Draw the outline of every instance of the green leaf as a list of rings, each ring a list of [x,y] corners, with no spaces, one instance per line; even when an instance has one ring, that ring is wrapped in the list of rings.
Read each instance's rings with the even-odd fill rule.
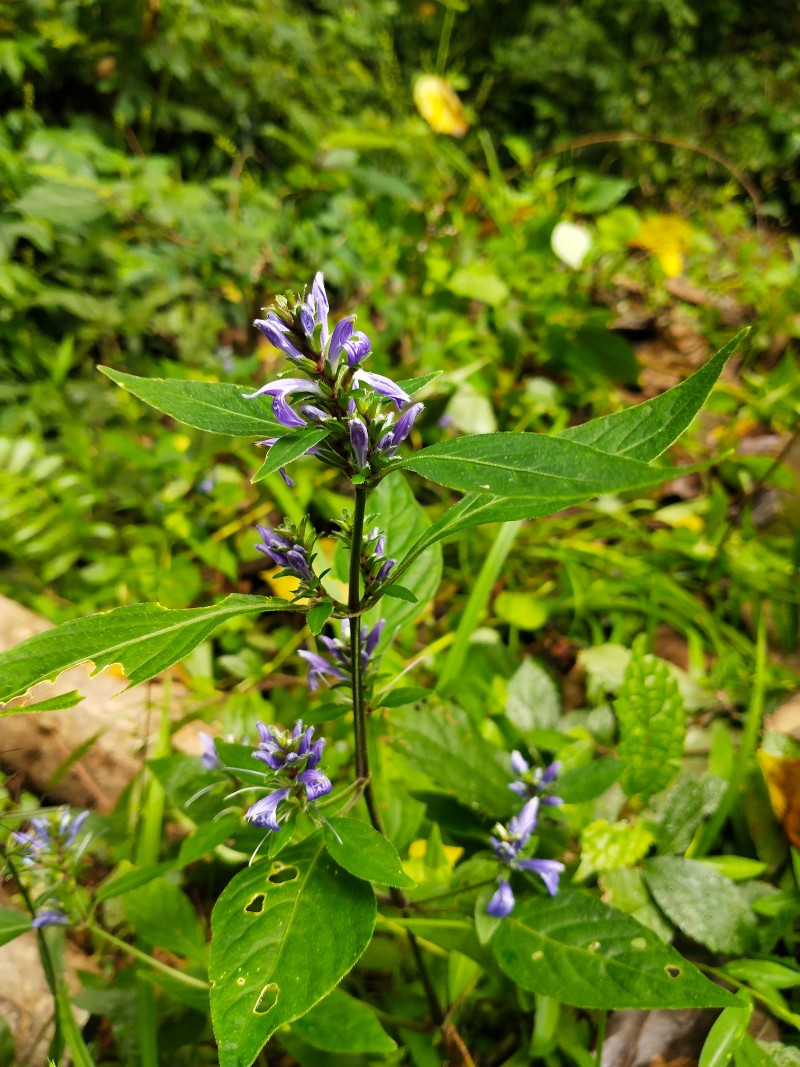
[[[182,868],[206,856],[218,846],[224,843],[241,825],[240,815],[232,814],[199,825],[192,834],[182,841],[178,856],[177,867]]]
[[[677,856],[659,856],[645,862],[643,869],[645,880],[658,905],[671,921],[689,937],[713,951],[735,954],[747,953],[755,947],[756,917],[744,896],[734,883],[712,867],[699,861]]]
[[[27,713],[35,712],[48,712],[68,709],[76,705],[84,699],[76,689],[32,704],[26,704],[18,709]],[[8,709],[8,714],[14,709]]]
[[[520,666],[508,683],[505,713],[510,722],[523,734],[535,729],[548,729],[556,727],[561,712],[561,700],[556,686],[545,670],[529,658],[525,658]]]
[[[31,919],[28,914],[17,909],[1,907],[0,912],[0,946],[4,945],[31,929]]]
[[[739,1008],[730,1007],[725,1009],[715,1021],[705,1040],[698,1063],[698,1067],[726,1067],[746,1031],[753,1009],[753,1004],[742,997]]]
[[[404,587],[396,584],[390,584],[382,588],[382,594],[391,598],[399,599],[411,604],[418,604],[418,599],[411,591]]]
[[[601,758],[585,766],[576,767],[559,775],[557,783],[557,793],[565,803],[582,803],[594,799],[602,794],[621,776],[625,765],[621,760],[610,758]]]
[[[171,860],[160,863],[143,867],[131,867],[121,873],[115,873],[108,877],[98,888],[95,897],[97,904],[115,898],[138,888],[171,871],[175,865]]]
[[[304,1041],[316,1048],[335,1053],[391,1053],[397,1046],[377,1020],[368,1005],[337,988],[321,1001],[306,1014],[292,1024],[292,1030]]]
[[[503,304],[508,298],[510,290],[504,281],[494,273],[473,268],[460,268],[454,272],[447,284],[447,288],[457,296],[482,302],[494,307]]]
[[[216,605],[190,609],[166,609],[157,604],[140,604],[124,606],[79,620],[73,620],[36,635],[0,654],[0,703],[23,694],[34,685],[45,680],[52,680],[65,670],[89,660],[93,661],[95,674],[112,664],[120,663],[132,685],[148,680],[183,658],[225,620],[241,615],[277,611],[300,610],[282,600],[242,594],[231,594]],[[2,709],[1,714],[10,714],[27,710],[22,706]]]
[[[394,710],[389,721],[394,746],[409,759],[414,767],[424,772],[438,785],[454,794],[464,805],[474,805],[500,820],[512,812],[516,799],[508,787],[512,777],[508,757],[483,739],[476,731],[474,725],[465,712],[455,707],[432,708],[425,706],[419,709],[412,707]]]
[[[636,460],[609,454],[563,438],[533,433],[506,433],[470,435],[440,443],[403,458],[398,464],[446,487],[463,491],[481,491],[499,497],[525,497],[545,501],[556,511],[577,499],[585,500],[595,495],[649,487],[674,476],[675,472],[651,467]]]
[[[684,705],[676,682],[670,674],[666,663],[657,657],[644,653],[644,642],[639,638],[633,645],[633,653],[614,704],[620,732],[619,753],[627,765],[620,781],[627,797],[636,796],[645,801],[666,787],[678,772],[686,733],[686,717]]]
[[[409,930],[417,937],[448,951],[456,951],[485,966],[487,962],[487,955],[477,937],[474,923],[460,918],[448,918],[442,919],[412,916],[408,917],[397,916],[391,918],[391,924]]]
[[[800,968],[792,968],[785,965],[771,960],[751,959],[729,961],[721,968],[728,974],[737,979],[752,984],[757,987],[778,989],[795,988],[800,986]]]
[[[416,883],[404,872],[400,858],[394,846],[389,839],[364,822],[347,818],[332,818],[327,821],[324,831],[326,849],[334,860],[351,874],[364,880],[401,888],[412,888]]]
[[[370,942],[376,914],[374,893],[367,883],[348,874],[328,856],[320,835],[315,834],[281,854],[281,861],[261,861],[237,873],[220,896],[211,917],[213,933],[210,970],[212,1019],[222,1067],[249,1067],[275,1029],[298,1018],[326,996],[352,968]]]
[[[254,483],[258,482],[305,454],[309,449],[323,440],[331,433],[331,428],[317,427],[309,427],[293,430],[281,437],[269,448],[268,453],[261,466],[251,480]]]
[[[553,898],[535,898],[519,902],[510,916],[502,921],[490,944],[496,960],[507,976],[525,989],[551,996],[562,1002],[586,1009],[633,1009],[725,1007],[739,1004],[731,994],[703,977],[697,969],[651,931],[627,915],[609,907],[587,893],[566,891]]]
[[[658,457],[673,443],[688,426],[705,401],[731,355],[749,332],[749,328],[741,331],[701,368],[685,381],[653,399],[619,412],[561,431],[560,438],[589,446],[600,451],[648,462]]]
[[[310,631],[315,636],[319,634],[332,613],[334,606],[332,600],[325,600],[315,604],[309,609],[306,621]]]
[[[444,371],[436,371],[417,378],[408,379],[397,382],[398,386],[404,390],[409,396],[414,395],[441,375]]]
[[[642,823],[631,823],[626,820],[613,823],[601,819],[593,822],[584,829],[581,836],[581,862],[575,877],[579,880],[585,879],[589,874],[634,866],[648,851],[653,842],[653,837]]]
[[[122,906],[126,917],[138,935],[151,945],[161,947],[200,964],[206,963],[207,949],[194,908],[184,893],[177,886],[160,877],[126,893],[122,900]]]
[[[409,686],[396,688],[378,698],[379,705],[386,708],[393,708],[400,707],[420,701],[433,695],[431,690],[416,686]]]
[[[696,831],[703,821],[715,811],[726,790],[726,783],[723,778],[709,775],[681,778],[670,791],[662,808],[656,829],[660,852],[686,852]]]
[[[269,437],[282,435],[285,429],[272,415],[269,400],[262,398],[245,399],[244,394],[249,391],[246,386],[223,383],[176,379],[158,379],[135,376],[100,365],[99,370],[116,383],[151,406],[179,421],[198,429],[235,437],[263,436]]]

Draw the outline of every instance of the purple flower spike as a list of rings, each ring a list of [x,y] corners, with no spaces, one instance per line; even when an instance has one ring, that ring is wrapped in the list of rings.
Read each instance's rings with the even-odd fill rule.
[[[279,832],[280,826],[276,816],[278,805],[289,797],[290,788],[282,788],[271,793],[251,806],[245,814],[245,818],[256,826]]]
[[[320,738],[313,744],[307,763],[307,768],[312,769],[317,768],[320,762],[325,745],[325,738]]]
[[[514,895],[510,885],[506,880],[498,878],[498,888],[487,905],[486,909],[486,913],[495,918],[503,918],[509,915],[513,910],[515,903]]]
[[[312,768],[308,768],[297,775],[296,781],[302,784],[305,788],[308,801],[313,801],[331,792],[332,788],[331,782],[323,772],[317,769]]]
[[[352,368],[356,367],[370,354],[371,348],[371,343],[368,336],[361,331],[355,331],[352,335],[343,345],[343,349],[346,354],[348,366]]]
[[[353,380],[356,385],[364,385],[395,402],[400,410],[403,404],[410,401],[409,395],[390,379],[384,376],[359,369],[355,372]]]
[[[369,437],[367,429],[363,422],[357,418],[353,418],[349,420],[349,426],[350,442],[356,467],[360,470],[366,469],[369,464]]]
[[[288,336],[289,330],[288,326],[272,312],[269,312],[265,320],[254,319],[253,325],[260,330],[273,346],[281,351],[291,360],[296,362],[303,359],[303,355],[290,340]]]
[[[542,879],[549,894],[554,897],[558,890],[560,876],[565,868],[563,864],[557,861],[546,859],[528,859],[518,861],[517,866],[525,870],[537,873]]]
[[[46,927],[57,925],[69,925],[70,921],[67,915],[60,911],[53,908],[44,908],[34,917],[31,924],[34,929],[40,929]]]
[[[548,784],[555,780],[560,773],[562,766],[561,761],[554,761],[543,771],[541,778],[541,784]]]
[[[373,654],[379,642],[383,630],[386,624],[386,620],[379,620],[372,628],[368,634],[364,635],[364,650],[368,658]]]

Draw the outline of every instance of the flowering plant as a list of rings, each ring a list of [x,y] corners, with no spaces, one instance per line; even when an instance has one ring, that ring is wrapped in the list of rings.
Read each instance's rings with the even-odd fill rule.
[[[88,659],[99,669],[120,662],[132,684],[145,681],[179,661],[225,621],[239,616],[294,612],[305,616],[318,648],[304,650],[310,692],[327,689],[337,700],[327,708],[303,701],[292,728],[258,722],[250,749],[204,735],[201,796],[232,780],[234,821],[206,831],[214,848],[245,831],[257,838],[215,903],[208,977],[180,971],[129,947],[163,974],[208,994],[221,1067],[249,1067],[275,1032],[303,1034],[302,1019],[324,1028],[327,1011],[359,1014],[338,986],[355,967],[376,933],[401,939],[405,972],[417,998],[404,1016],[381,1015],[399,1039],[416,1031],[439,1036],[451,1062],[472,1064],[441,961],[458,931],[458,950],[537,997],[553,997],[580,1008],[737,1006],[738,1002],[685,960],[652,929],[574,886],[569,872],[574,858],[562,813],[570,782],[558,763],[540,760],[535,731],[510,739],[511,754],[480,736],[481,724],[458,707],[458,679],[434,711],[381,665],[397,629],[417,616],[439,580],[441,540],[478,524],[537,518],[600,494],[646,489],[673,475],[655,462],[696,414],[737,343],[737,338],[691,378],[660,398],[553,436],[525,432],[469,435],[411,450],[424,423],[423,379],[399,381],[369,368],[373,344],[347,314],[331,326],[329,297],[320,273],[305,293],[280,296],[254,325],[290,362],[292,371],[246,392],[217,383],[146,382],[106,368],[109,378],[191,425],[218,428],[256,438],[267,453],[254,482],[278,471],[290,487],[289,465],[307,455],[334,473],[353,500],[334,533],[346,558],[346,597],[339,595],[310,518],[258,526],[256,550],[297,585],[292,599],[237,593],[206,607],[166,610],[155,604],[130,605],[56,627],[0,655],[0,700],[24,695],[34,684]],[[23,866],[43,873],[72,863],[83,817],[60,816],[56,823],[34,824],[15,838]],[[87,923],[98,938],[109,939],[90,911],[71,907],[49,882],[32,902],[35,925]],[[409,473],[464,495],[430,524],[405,479]],[[418,890],[406,823],[424,847],[426,870],[446,883],[433,897]],[[331,737],[346,715],[352,722],[352,772],[341,732],[333,772],[316,725],[330,722]],[[379,735],[388,740],[396,767],[393,785],[386,786]],[[447,800],[472,827],[466,835],[437,812]],[[424,911],[432,899],[452,909],[446,930]],[[401,786],[424,771],[439,793]],[[118,892],[126,899],[148,882],[146,871]],[[446,849],[471,853],[453,871]],[[239,797],[262,793],[239,810]],[[381,1029],[381,1050],[395,1044]],[[443,832],[460,843],[442,846]]]

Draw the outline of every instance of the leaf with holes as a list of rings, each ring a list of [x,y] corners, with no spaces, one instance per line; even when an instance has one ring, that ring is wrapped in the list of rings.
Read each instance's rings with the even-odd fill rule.
[[[326,996],[353,966],[369,944],[376,917],[375,897],[368,883],[349,875],[328,856],[321,835],[314,833],[299,845],[285,850],[277,862],[260,861],[238,873],[219,898],[213,912],[210,974],[212,1020],[219,1051],[220,1067],[249,1067],[275,1029],[300,1017]]]
[[[738,1002],[726,991],[713,983],[653,932],[629,916],[600,902],[588,893],[565,891],[556,897],[528,899],[518,904],[510,916],[502,921],[490,944],[496,960],[505,974],[523,988],[584,1009],[663,1009],[737,1006]]]
[[[125,606],[69,622],[35,635],[0,654],[0,702],[22,695],[35,684],[56,678],[63,671],[87,661],[93,661],[96,674],[112,664],[120,663],[132,685],[148,680],[183,658],[223,622],[240,615],[299,609],[280,599],[242,594],[232,594],[218,603],[207,607],[186,609],[167,609],[158,604],[138,604]],[[0,710],[0,715],[26,711],[24,704]]]
[[[682,755],[686,731],[686,716],[683,701],[676,681],[670,674],[666,663],[653,655],[645,654],[643,640],[637,639],[614,705],[620,731],[619,754],[627,764],[620,781],[627,797],[638,796],[643,802],[666,787],[677,773]]]
[[[403,870],[399,855],[390,840],[366,823],[351,818],[330,818],[324,830],[325,843],[329,853],[338,864],[356,877],[369,881],[401,888],[411,888],[416,884]]]

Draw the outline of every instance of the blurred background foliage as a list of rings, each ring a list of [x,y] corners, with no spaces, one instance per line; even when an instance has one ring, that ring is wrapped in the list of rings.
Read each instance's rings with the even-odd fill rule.
[[[56,620],[145,598],[182,606],[229,589],[262,590],[266,581],[252,550],[252,524],[311,509],[323,533],[345,503],[336,482],[306,460],[292,495],[274,478],[259,495],[248,482],[258,455],[249,443],[207,437],[165,420],[95,372],[97,362],[138,374],[254,382],[280,370],[278,354],[259,345],[250,320],[277,290],[301,286],[322,267],[338,313],[357,310],[373,338],[375,368],[403,377],[444,370],[428,395],[421,439],[496,429],[552,430],[642,399],[683,378],[744,322],[756,324],[737,370],[724,381],[682,459],[723,455],[714,468],[668,487],[659,499],[612,500],[523,531],[483,610],[510,636],[568,666],[571,645],[621,641],[668,618],[698,664],[713,651],[720,684],[746,681],[753,606],[769,599],[775,643],[790,654],[798,643],[797,479],[790,446],[797,423],[800,246],[794,234],[800,202],[798,9],[787,0],[759,6],[731,0],[525,2],[498,0],[399,3],[394,0],[192,0],[122,4],[81,0],[7,0],[0,12],[0,466],[0,589]],[[289,631],[264,636],[248,621],[222,635],[223,668],[196,656],[189,671],[257,678]],[[453,619],[494,534],[484,529],[448,550],[445,592]],[[592,244],[581,265],[570,267],[550,245],[555,225],[580,222]],[[415,107],[414,83],[423,74],[445,77],[456,100],[432,84],[434,113]],[[441,509],[450,499],[424,488],[424,502]],[[424,622],[435,635],[444,608],[438,604]]]

